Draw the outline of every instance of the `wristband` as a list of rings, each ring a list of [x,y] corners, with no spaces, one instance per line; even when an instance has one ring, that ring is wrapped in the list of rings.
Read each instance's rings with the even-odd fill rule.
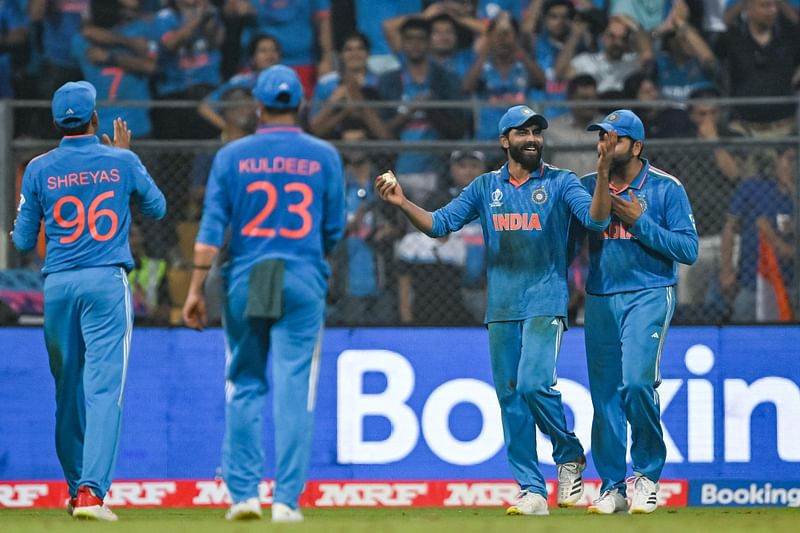
[[[212,265],[199,265],[193,264],[192,267],[193,269],[200,270],[210,270],[212,267]]]

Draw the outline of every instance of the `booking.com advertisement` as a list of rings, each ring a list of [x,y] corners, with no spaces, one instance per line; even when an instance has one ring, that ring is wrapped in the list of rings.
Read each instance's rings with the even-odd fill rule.
[[[505,505],[514,501],[517,490],[506,462],[499,411],[491,379],[486,329],[478,328],[424,329],[330,329],[325,332],[316,403],[316,426],[309,481],[301,504],[309,506],[456,506]],[[800,506],[800,327],[674,327],[669,332],[661,362],[663,381],[658,389],[668,456],[659,494],[663,505],[759,506],[764,505]],[[230,500],[219,477],[220,452],[224,425],[224,351],[221,330],[135,329],[126,386],[125,411],[118,464],[109,502],[114,505],[221,506]],[[1,329],[0,342],[6,348],[0,362],[0,507],[62,506],[66,491],[54,448],[54,389],[41,329]],[[558,384],[570,424],[585,447],[589,461],[584,506],[600,494],[591,454],[592,407],[588,386],[582,329],[566,331],[558,363]],[[265,481],[262,485],[262,502],[271,502],[273,469],[271,404],[265,408]],[[539,433],[536,448],[547,480],[556,479],[549,441]]]

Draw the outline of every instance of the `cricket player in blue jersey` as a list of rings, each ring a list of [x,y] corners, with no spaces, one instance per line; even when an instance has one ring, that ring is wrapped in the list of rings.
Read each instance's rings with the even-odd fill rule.
[[[274,394],[273,406],[275,435],[276,471],[272,510],[272,522],[297,522],[303,519],[297,503],[306,479],[311,448],[313,413],[329,267],[325,259],[343,235],[345,224],[344,180],[341,160],[334,147],[303,132],[297,124],[298,110],[303,97],[302,83],[292,69],[278,64],[260,73],[253,93],[259,103],[260,126],[256,133],[226,145],[215,156],[207,187],[204,210],[194,250],[194,270],[183,314],[187,326],[200,330],[207,322],[203,286],[207,271],[224,240],[226,229],[230,227],[230,260],[224,270],[227,297],[222,314],[226,343],[226,426],[222,459],[223,475],[233,502],[226,519],[259,518],[261,514],[258,487],[263,475],[263,409],[268,386],[266,376],[267,353],[271,351]]]
[[[609,166],[583,178],[583,183],[590,192],[609,186],[612,194],[612,219],[607,230],[589,233],[590,268],[586,285],[585,336],[590,388],[594,409],[592,433],[592,449],[595,466],[602,479],[602,495],[588,508],[591,513],[610,514],[615,512],[650,513],[657,508],[658,483],[666,458],[657,388],[661,380],[659,365],[665,338],[675,307],[675,287],[677,280],[677,263],[692,264],[698,256],[698,240],[690,204],[682,184],[674,177],[652,166],[641,156],[645,134],[641,120],[631,110],[617,110],[587,129],[599,131],[598,151],[606,147],[609,135],[619,137]],[[626,470],[627,424],[631,427],[631,453],[634,475],[630,507],[626,497]]]
[[[558,502],[560,506],[573,506],[583,493],[582,471],[585,467],[584,451],[576,436],[568,430],[560,394],[555,388],[557,358],[567,313],[567,237],[572,215],[591,230],[601,231],[607,227],[610,214],[610,195],[602,188],[591,198],[572,171],[555,168],[543,162],[541,157],[547,120],[525,105],[510,107],[499,121],[499,140],[509,159],[499,170],[479,175],[451,202],[432,213],[410,202],[393,176],[382,175],[375,180],[381,199],[400,208],[417,228],[432,237],[441,237],[457,230],[475,219],[480,219],[487,251],[488,301],[485,320],[488,327],[493,378],[501,409],[506,449],[513,474],[521,489],[519,501],[507,510],[507,514],[548,515],[546,487],[536,452],[535,424],[551,438],[558,471]],[[611,137],[603,146],[602,164],[611,154]]]
[[[137,196],[143,214],[160,219],[166,212],[166,201],[137,156],[128,149],[131,135],[124,120],[115,120],[113,146],[103,146],[97,138],[98,116],[95,110],[96,90],[89,82],[69,82],[56,91],[52,100],[52,113],[55,125],[63,137],[58,147],[30,161],[25,171],[12,241],[22,252],[34,248],[43,218],[46,238],[44,298],[44,334],[56,388],[56,451],[67,481],[70,497],[68,511],[76,518],[116,521],[117,516],[102,503],[111,483],[116,460],[133,320],[132,298],[126,274],[134,265],[128,241],[131,219],[129,207],[131,196]]]

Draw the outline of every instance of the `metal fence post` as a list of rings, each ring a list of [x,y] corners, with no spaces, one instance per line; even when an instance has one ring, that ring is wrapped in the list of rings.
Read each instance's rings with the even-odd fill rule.
[[[10,233],[13,221],[15,201],[14,195],[15,189],[14,168],[12,153],[13,127],[13,110],[8,99],[1,99],[0,104],[0,269],[5,269],[9,267],[9,259]]]

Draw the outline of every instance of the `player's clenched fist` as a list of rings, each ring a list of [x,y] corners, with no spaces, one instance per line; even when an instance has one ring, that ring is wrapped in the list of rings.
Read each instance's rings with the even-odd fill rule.
[[[207,325],[207,314],[205,300],[203,294],[197,294],[190,290],[182,311],[182,317],[185,323],[189,328],[201,331]]]
[[[405,197],[401,187],[394,173],[390,170],[378,176],[375,181],[375,188],[382,200],[393,205],[400,206],[405,199]]]

